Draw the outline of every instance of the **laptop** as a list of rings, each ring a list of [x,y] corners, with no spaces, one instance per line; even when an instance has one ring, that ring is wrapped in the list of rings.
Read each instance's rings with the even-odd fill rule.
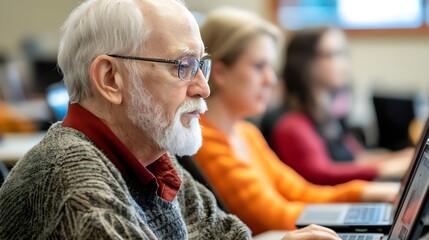
[[[418,161],[418,165],[411,177],[410,183],[405,191],[404,198],[398,209],[393,225],[388,236],[384,236],[381,234],[361,234],[355,233],[343,234],[339,234],[340,238],[344,240],[358,239],[363,240],[377,239],[378,240],[384,239],[395,240],[412,240],[420,238],[428,211],[429,205],[428,197],[429,183],[429,141],[426,141],[424,148],[423,153]]]
[[[401,189],[395,199],[394,203],[358,203],[336,204],[309,204],[300,215],[295,224],[299,228],[307,226],[311,224],[316,224],[331,228],[338,232],[377,232],[387,234],[391,228],[393,220],[398,213],[397,209],[404,197],[403,191],[405,190],[410,183],[410,177],[415,171],[420,158],[422,157],[426,142],[429,136],[429,121],[427,121],[425,129],[419,142],[418,148],[413,157],[413,160],[408,169],[401,182]]]

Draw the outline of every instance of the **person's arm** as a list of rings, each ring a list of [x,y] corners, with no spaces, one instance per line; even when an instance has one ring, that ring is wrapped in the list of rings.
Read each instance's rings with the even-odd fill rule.
[[[399,190],[399,183],[381,182],[382,183],[373,182],[367,182],[356,180],[333,186],[320,186],[309,183],[293,170],[281,163],[277,156],[271,150],[267,144],[263,141],[262,136],[252,138],[258,143],[253,145],[260,147],[260,152],[266,152],[263,156],[267,159],[265,165],[269,167],[270,171],[269,175],[274,179],[282,179],[277,182],[277,188],[287,199],[301,199],[301,201],[312,202],[351,202],[355,201],[374,202],[392,202],[395,198]],[[261,135],[256,128],[250,134],[249,132],[248,137]]]
[[[363,166],[374,166],[379,169],[378,177],[383,178],[401,178],[405,173],[409,167],[410,163],[411,163],[415,148],[407,148],[402,150],[393,152],[368,152],[368,151],[360,153],[355,161],[358,165]]]
[[[50,194],[39,198],[44,200],[43,206],[50,206],[48,212],[42,213],[48,224],[38,238],[43,239],[53,238],[58,239],[158,239],[147,224],[138,213],[125,184],[118,172],[111,171],[101,159],[88,157],[93,153],[89,151],[82,151],[82,146],[77,150],[59,155],[59,165],[52,167],[52,173],[46,177],[50,182],[46,185],[44,191],[35,191],[40,194]]]
[[[115,200],[104,203],[111,205],[102,207],[93,205],[88,201],[87,197],[95,199],[100,203],[105,199],[100,198],[99,194],[88,193],[88,195],[82,198],[78,196],[73,197],[64,202],[64,207],[60,213],[57,220],[58,224],[55,228],[47,237],[66,239],[153,239],[158,239],[146,224],[141,221],[135,212],[125,209],[124,204],[125,203]],[[115,206],[123,206],[123,212],[119,212],[112,208]]]
[[[274,129],[272,135],[272,141],[273,147],[279,158],[288,165],[294,169],[305,178],[312,183],[326,185],[334,185],[358,179],[363,180],[372,180],[377,176],[378,172],[376,168],[372,166],[359,166],[353,163],[336,163],[330,157],[322,140],[315,130],[310,121],[305,117],[298,114],[291,114],[290,116],[282,117]]]
[[[327,228],[316,225],[310,225],[306,227],[295,231],[292,231],[286,234],[286,236],[281,240],[303,240],[307,239],[316,240],[340,240],[339,236],[332,230]]]
[[[206,126],[203,130],[204,144],[195,156],[197,162],[231,213],[235,214],[249,226],[255,234],[272,229],[279,229],[288,230],[295,229],[295,221],[301,213],[307,202],[321,202],[360,201],[367,182],[358,181],[333,187],[328,186],[324,187],[314,185],[309,183],[295,172],[278,160],[256,128],[249,125],[245,138],[250,140],[247,146],[252,155],[252,159],[242,160],[235,155],[227,139],[218,132]]]
[[[304,197],[307,185],[305,180],[300,177],[295,178],[293,171],[288,168],[278,160],[269,159],[268,161],[277,161],[281,169],[285,169],[282,176],[276,173],[272,176],[270,171],[265,168],[272,168],[265,164],[263,159],[266,154],[274,154],[270,151],[260,150],[261,145],[266,145],[266,142],[257,135],[258,142],[249,141],[248,147],[251,148],[252,159],[244,160],[239,159],[234,153],[232,148],[227,140],[222,134],[215,130],[208,127],[203,128],[204,143],[202,147],[195,156],[196,161],[208,179],[231,213],[235,214],[249,226],[255,234],[272,229],[277,229],[290,230],[295,229],[295,221],[306,205],[305,201],[312,202],[311,198],[315,198],[318,194],[319,188],[309,189],[309,191],[315,190],[312,196]],[[352,190],[345,191],[339,195],[349,199],[359,198],[361,189],[357,189],[355,194]],[[324,197],[321,199],[327,201],[335,198],[332,190],[327,191],[331,193],[329,197]],[[250,139],[255,138],[255,133],[250,132],[245,138]],[[286,188],[279,190],[278,185],[283,181]],[[251,128],[249,124],[247,128]]]
[[[301,202],[290,202],[275,190],[274,186],[269,182],[268,177],[254,170],[252,166],[236,158],[232,155],[223,151],[222,146],[218,147],[209,140],[205,139],[204,145],[197,154],[195,158],[201,168],[220,197],[227,207],[230,212],[236,215],[248,225],[252,230],[254,235],[268,230],[275,229],[291,230],[296,228],[294,224],[296,218],[304,208],[305,204]]]
[[[253,126],[248,126],[246,133],[246,138],[250,141],[252,146],[257,150],[252,152],[259,152],[258,157],[265,167],[266,173],[273,181],[275,181],[277,191],[290,201],[299,201],[307,203],[326,202],[352,202],[361,201],[362,192],[368,184],[367,182],[358,180],[332,186],[322,186],[313,184],[309,182],[288,166],[281,162],[274,152],[270,149],[268,145],[264,140],[258,129]]]
[[[301,201],[312,202],[354,202],[358,201],[369,202],[392,202],[397,195],[400,185],[399,183],[384,182],[367,182],[358,180],[354,180],[346,183],[333,186],[325,186],[315,185],[308,182],[291,169],[287,168],[290,172],[285,176],[285,165],[275,161],[271,161],[272,173],[270,174],[273,178],[282,179],[281,181],[278,181],[278,190],[286,197],[290,199],[301,199]],[[275,154],[273,152],[273,158],[275,158]],[[292,187],[294,191],[291,191]]]

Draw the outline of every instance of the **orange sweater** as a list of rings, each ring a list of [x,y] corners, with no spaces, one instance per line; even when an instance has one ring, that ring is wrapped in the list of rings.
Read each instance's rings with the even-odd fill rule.
[[[11,107],[4,103],[0,102],[0,136],[2,133],[9,132],[28,132],[35,131],[36,129],[35,124],[29,120],[21,117],[16,114]]]
[[[307,203],[324,202],[350,202],[359,201],[363,188],[368,183],[361,181],[355,181],[333,187],[313,185],[305,180],[293,170],[281,162],[268,146],[259,130],[252,124],[242,121],[236,124],[235,129],[242,139],[246,139],[247,149],[251,159],[239,159],[225,134],[210,124],[206,118],[202,117],[201,122],[203,129],[203,143],[202,147],[195,156],[196,161],[230,212],[235,214],[251,228],[254,235],[265,231],[278,229],[290,230],[295,228],[295,221]]]

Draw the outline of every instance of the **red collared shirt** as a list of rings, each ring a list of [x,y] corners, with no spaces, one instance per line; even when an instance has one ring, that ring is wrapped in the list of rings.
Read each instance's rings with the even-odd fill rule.
[[[162,156],[154,162],[145,167],[131,152],[100,119],[78,104],[69,104],[67,115],[62,123],[63,126],[72,128],[81,132],[87,136],[110,160],[119,170],[124,175],[133,174],[140,181],[142,185],[152,189],[157,195],[166,200],[171,202],[176,196],[181,184],[181,180],[177,171],[173,165],[167,153]]]

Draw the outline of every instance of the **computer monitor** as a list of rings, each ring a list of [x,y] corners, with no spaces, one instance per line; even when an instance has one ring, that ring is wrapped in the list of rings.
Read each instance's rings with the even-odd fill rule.
[[[34,91],[40,93],[45,93],[45,92],[49,86],[55,83],[60,83],[63,78],[62,74],[60,70],[57,66],[57,61],[54,59],[46,59],[43,58],[39,59],[34,59],[33,61],[34,77]]]
[[[53,114],[55,121],[59,121],[63,120],[67,112],[69,100],[69,96],[66,87],[61,83],[57,83],[52,85],[51,85],[47,88],[46,95],[46,99],[47,103]]]
[[[410,145],[408,131],[409,124],[416,117],[414,107],[414,95],[410,94],[410,96],[392,96],[379,94],[373,95],[373,101],[379,133],[379,138],[378,147],[385,148],[392,150],[399,150],[409,146]]]

